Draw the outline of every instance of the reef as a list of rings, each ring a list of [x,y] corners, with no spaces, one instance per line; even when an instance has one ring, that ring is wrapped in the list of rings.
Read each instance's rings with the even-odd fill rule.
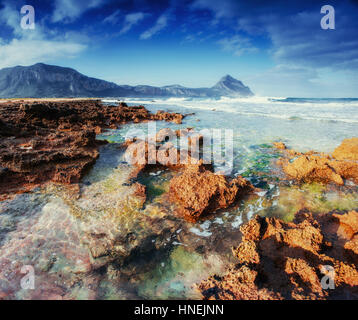
[[[344,185],[346,180],[352,180],[356,183],[358,183],[358,138],[354,138],[350,139],[346,139],[333,151],[332,155],[324,153],[320,153],[313,151],[302,153],[296,151],[283,148],[279,145],[275,144],[276,148],[283,150],[285,156],[279,160],[279,162],[288,178],[301,182],[318,182],[327,184],[332,183],[339,185]]]
[[[313,214],[304,210],[297,213],[295,219],[292,223],[287,223],[275,218],[266,218],[257,216],[241,227],[242,239],[238,247],[234,247],[232,251],[237,260],[237,264],[229,269],[223,276],[215,275],[201,282],[198,287],[204,299],[329,299],[358,299],[358,214],[355,210],[347,213]]]
[[[114,106],[104,105],[98,100],[78,100],[74,101],[43,102],[21,102],[5,103],[0,105],[0,200],[4,199],[10,194],[25,192],[43,183],[50,181],[69,184],[78,182],[89,167],[95,162],[99,155],[98,147],[102,142],[96,140],[96,135],[106,128],[115,128],[119,125],[129,122],[140,122],[152,120],[163,120],[181,123],[183,115],[176,113],[170,113],[162,111],[152,114],[144,106],[137,106],[129,107],[124,103]]]

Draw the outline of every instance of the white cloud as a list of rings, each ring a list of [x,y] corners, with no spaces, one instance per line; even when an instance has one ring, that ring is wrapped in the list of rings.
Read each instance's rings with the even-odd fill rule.
[[[190,8],[193,10],[210,10],[214,15],[216,19],[227,18],[231,18],[235,16],[236,15],[240,5],[240,1],[224,0],[219,1],[215,0],[196,0],[191,4]]]
[[[8,3],[0,10],[0,22],[3,23],[9,27],[12,28],[15,35],[20,36],[24,33],[24,30],[21,28],[20,23],[21,19],[20,15],[19,10],[16,10],[15,6],[12,5]]]
[[[120,16],[121,10],[117,10],[115,11],[110,15],[106,17],[103,21],[105,23],[109,23],[114,25],[114,24],[118,23]]]
[[[36,20],[36,28],[33,30],[23,30],[20,26],[20,18],[18,10],[10,5],[6,5],[0,12],[0,20],[5,21],[6,25],[12,28],[14,37],[10,40],[0,38],[0,68],[18,65],[30,65],[39,62],[49,62],[59,58],[72,58],[87,48],[87,40],[82,36],[75,32],[69,32],[64,34],[58,33],[54,31],[46,30],[40,20]],[[7,19],[2,20],[3,16]]]
[[[224,38],[218,41],[217,43],[221,46],[224,51],[231,52],[236,55],[239,56],[246,53],[254,53],[258,51],[258,48],[254,47],[252,44],[250,39],[248,38],[237,35],[234,36],[230,38]]]
[[[135,13],[127,14],[125,17],[124,21],[124,25],[120,32],[120,34],[124,34],[128,32],[131,28],[145,18],[146,14],[142,12],[137,12]]]
[[[154,35],[159,32],[167,26],[169,18],[170,15],[168,13],[164,13],[159,17],[154,25],[155,26],[153,26],[144,32],[140,35],[140,39],[145,40],[150,38]]]
[[[75,56],[87,47],[84,45],[75,43],[58,41],[36,40],[21,40],[15,39],[10,42],[11,43],[0,45],[0,68],[17,65],[31,65],[40,62],[47,62],[59,58],[70,58]]]
[[[55,0],[55,9],[52,16],[52,22],[71,22],[82,15],[86,11],[103,5],[108,1],[104,0],[84,0],[86,1],[80,0],[75,1],[73,0]]]

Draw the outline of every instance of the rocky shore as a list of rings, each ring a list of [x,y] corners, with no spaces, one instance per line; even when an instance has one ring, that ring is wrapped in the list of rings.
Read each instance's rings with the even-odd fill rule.
[[[285,222],[279,219],[257,216],[240,227],[241,239],[237,247],[233,247],[232,251],[237,261],[224,275],[215,275],[197,285],[204,299],[247,300],[255,299],[264,300],[299,299],[358,299],[358,211],[347,212],[311,213],[306,208],[296,213],[293,222]],[[283,142],[275,142],[273,146],[282,152],[282,157],[278,161],[288,179],[292,180],[296,183],[316,182],[324,184],[335,184],[343,187],[350,179],[357,184],[358,178],[358,138],[345,139],[331,154],[320,153],[313,151],[302,153],[288,149]]]
[[[320,153],[315,151],[310,151],[306,153],[302,153],[292,150],[287,149],[283,143],[275,143],[276,148],[283,150],[284,156],[279,163],[288,177],[298,182],[310,182],[333,183],[339,185],[344,185],[346,180],[351,180],[355,183],[358,183],[358,138],[353,138],[349,139],[345,139],[331,154]]]
[[[99,100],[73,100],[75,101],[26,102],[2,103],[0,108],[0,200],[5,199],[8,195],[27,191],[38,185],[51,181],[70,184],[78,182],[88,168],[92,166],[99,156],[98,147],[102,142],[96,140],[96,135],[106,128],[117,128],[117,126],[131,121],[136,123],[151,120],[161,120],[181,123],[183,115],[176,113],[169,113],[162,111],[152,114],[142,106],[129,107],[123,103],[114,107],[102,104]]]
[[[233,266],[224,276],[214,276],[200,283],[198,287],[202,294],[204,299],[270,299],[358,299],[358,213],[354,211],[344,214],[333,213],[322,215],[313,215],[311,212],[297,212],[294,222],[286,223],[275,218],[265,218],[257,216],[248,223],[240,228],[242,235],[241,243],[232,251],[237,260],[237,265]],[[327,283],[331,280],[333,285],[328,289],[323,288],[321,282],[330,265],[334,271],[328,276]]]
[[[136,287],[137,292],[125,293],[126,298],[146,297],[142,282],[146,276],[153,292],[160,292],[169,277],[182,279],[185,272],[201,272],[200,267],[210,260],[226,269],[229,261],[234,263],[222,273],[210,272],[198,276],[189,284],[202,299],[358,299],[358,215],[356,206],[346,209],[312,210],[318,206],[294,208],[294,217],[286,221],[270,214],[278,208],[279,192],[294,187],[299,194],[303,193],[302,185],[328,185],[350,193],[358,182],[358,138],[346,139],[330,154],[313,151],[302,153],[290,149],[282,142],[276,142],[269,152],[280,157],[269,178],[262,170],[261,158],[254,158],[257,169],[231,176],[216,172],[211,164],[205,164],[202,157],[203,136],[191,128],[175,130],[166,127],[145,141],[135,137],[120,144],[110,144],[96,139],[96,135],[124,124],[160,120],[181,124],[184,115],[160,111],[152,115],[144,106],[107,105],[98,100],[75,100],[71,101],[26,101],[0,103],[0,226],[0,298],[17,298],[21,297],[71,299],[82,295],[89,299],[112,297],[112,291],[121,281]],[[24,292],[18,288],[21,277],[21,266],[25,263],[34,264],[39,285],[34,292]],[[159,196],[153,201],[152,179],[161,180]],[[183,154],[177,143],[180,138],[186,140],[187,152]],[[244,214],[240,211],[246,204],[253,214]],[[44,187],[41,192],[28,192],[37,186]],[[225,262],[219,261],[224,255],[230,256]],[[180,280],[170,284],[180,288]],[[81,191],[72,193],[68,186]],[[11,201],[14,194],[18,194],[17,201]],[[170,286],[168,296],[175,290]],[[92,166],[97,169],[87,173]],[[323,288],[322,281],[330,287]],[[256,202],[258,210],[252,210]]]

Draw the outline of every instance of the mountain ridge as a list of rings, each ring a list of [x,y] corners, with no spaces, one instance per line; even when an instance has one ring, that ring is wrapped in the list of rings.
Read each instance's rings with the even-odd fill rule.
[[[82,74],[73,68],[38,63],[31,66],[18,66],[0,69],[0,98],[53,98],[76,97],[165,97],[203,97],[238,96],[245,97],[253,95],[252,91],[240,81],[228,75],[224,76],[212,88],[189,88],[177,84],[158,87],[146,85],[138,85],[134,86],[122,85],[91,77]]]

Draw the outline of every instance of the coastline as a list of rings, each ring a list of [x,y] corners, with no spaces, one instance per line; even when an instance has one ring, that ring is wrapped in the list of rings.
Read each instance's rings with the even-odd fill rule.
[[[125,224],[129,223],[130,227],[122,235],[118,230],[114,231],[113,226],[105,225],[96,226],[96,222],[101,222],[94,217],[90,224],[81,220],[85,217],[82,211],[85,204],[77,203],[76,212],[70,212],[74,217],[79,218],[80,223],[84,225],[85,235],[84,239],[77,239],[73,255],[69,260],[76,259],[77,254],[84,259],[80,265],[79,270],[72,266],[66,276],[72,281],[73,273],[77,272],[82,275],[82,281],[88,281],[87,276],[98,269],[106,267],[108,274],[115,279],[123,277],[122,273],[126,273],[131,274],[132,271],[127,270],[129,262],[133,260],[138,264],[143,260],[136,261],[138,250],[144,255],[153,254],[160,256],[161,252],[165,252],[165,256],[174,252],[164,248],[166,247],[165,239],[179,232],[183,228],[198,228],[199,224],[204,225],[207,218],[212,219],[217,211],[221,213],[227,209],[237,206],[239,202],[252,201],[245,198],[237,197],[241,192],[238,184],[232,189],[233,180],[227,181],[227,178],[223,178],[200,166],[194,165],[195,169],[185,166],[178,171],[173,169],[173,165],[168,164],[163,167],[153,169],[149,167],[145,169],[141,168],[136,174],[136,178],[141,170],[148,171],[145,184],[138,183],[138,181],[133,181],[132,168],[127,168],[127,171],[122,170],[119,163],[116,169],[114,178],[118,182],[112,181],[113,185],[108,185],[107,179],[105,187],[110,196],[103,194],[104,199],[110,204],[114,203],[112,197],[118,197],[120,193],[126,194],[126,208],[122,202],[118,208],[121,212],[125,212]],[[31,177],[31,180],[36,182],[32,185],[29,181],[30,188],[24,190],[30,194],[33,187],[40,187],[45,189],[58,188],[58,192],[65,195],[66,205],[79,201],[83,198],[94,196],[98,190],[91,190],[91,183],[87,186],[87,179],[84,179],[84,174],[88,172],[89,167],[93,167],[101,157],[101,145],[105,147],[105,143],[97,140],[96,136],[102,133],[107,128],[111,130],[116,130],[119,126],[131,122],[138,123],[145,122],[149,120],[159,120],[172,121],[180,125],[183,116],[178,113],[163,112],[153,114],[143,107],[129,107],[124,104],[117,106],[110,106],[104,107],[97,99],[53,99],[33,99],[29,100],[23,99],[12,101],[17,108],[9,111],[8,118],[14,120],[11,124],[21,123],[22,117],[26,121],[29,127],[22,127],[22,130],[27,129],[28,133],[22,136],[21,132],[16,132],[16,126],[13,127],[15,135],[18,135],[19,142],[11,138],[5,148],[2,149],[2,155],[6,152],[6,162],[2,163],[12,164],[13,172],[21,174],[13,179],[17,181],[23,179],[26,175]],[[236,270],[233,277],[238,284],[239,290],[251,290],[247,297],[238,295],[234,297],[243,299],[253,297],[260,299],[279,298],[330,298],[325,294],[311,288],[317,288],[317,280],[319,283],[319,274],[315,258],[309,255],[302,255],[300,262],[312,265],[306,270],[299,266],[290,270],[291,278],[283,280],[280,286],[288,286],[294,280],[300,279],[305,283],[307,277],[309,277],[308,282],[310,284],[314,283],[314,286],[307,286],[301,285],[306,295],[294,291],[280,295],[276,294],[279,290],[275,293],[266,295],[266,291],[273,288],[268,288],[264,282],[259,284],[262,287],[254,287],[255,278],[253,272],[261,279],[265,276],[260,275],[261,262],[255,260],[254,263],[258,264],[259,268],[251,270],[243,268],[239,271]],[[356,267],[349,265],[344,265],[346,259],[357,264],[357,245],[356,240],[358,229],[356,223],[353,218],[353,222],[339,222],[335,229],[343,228],[345,235],[340,231],[339,236],[345,237],[345,242],[342,249],[342,242],[338,242],[337,246],[341,251],[334,255],[335,264],[341,265],[343,269],[351,268],[347,271],[350,276],[345,278],[344,269],[337,280],[337,287],[342,286],[357,285],[355,281],[357,274]],[[306,234],[306,228],[316,228],[317,235],[313,234],[312,237],[319,237],[328,238],[337,236],[323,230],[325,226],[330,224],[319,216],[320,221],[318,226],[313,217],[307,213],[303,218],[301,210],[298,214],[294,213],[294,219],[299,219],[295,224],[287,224],[278,218],[272,218],[263,223],[259,218],[251,217],[242,225],[241,232],[245,235],[245,228],[251,227],[256,228],[257,224],[262,225],[266,223],[266,225],[272,226],[272,233],[276,238],[286,234],[290,238],[289,232],[286,230],[291,228],[293,233],[297,229]],[[260,236],[268,230],[266,226],[266,231],[259,232],[255,239],[246,238],[241,244],[246,255],[239,254],[241,260],[244,256],[248,259],[255,259],[258,257],[266,263],[267,256],[274,261],[277,259],[284,260],[288,258],[284,249],[282,254],[277,257],[270,257],[270,252],[274,249],[260,245],[265,238]],[[163,207],[155,206],[151,203],[148,203],[151,181],[155,180],[157,175],[162,174],[163,171],[168,177],[166,184],[166,189],[156,198],[161,199]],[[144,205],[150,208],[152,216],[145,217],[147,225],[144,233],[149,231],[149,235],[145,234],[137,234],[131,228],[136,228],[136,222],[130,222],[137,214],[137,210],[142,210]],[[172,215],[173,209],[183,209],[189,203],[197,209],[194,216],[199,212],[198,218],[186,225],[181,215]],[[67,114],[68,105],[63,105],[63,102],[70,102],[70,109],[72,104],[74,109],[79,108],[81,114],[84,118],[79,120],[78,117],[72,125],[63,120],[70,115]],[[49,170],[47,175],[42,167],[37,168],[45,158],[48,162],[48,166],[52,168],[59,164],[62,166],[64,159],[69,161],[70,166],[61,167],[61,172]],[[28,163],[24,162],[24,155],[27,155],[37,148],[42,152],[37,154],[38,158],[38,162],[33,163],[29,170]],[[130,147],[130,144],[115,144],[111,147],[109,143],[107,151],[109,156],[117,154],[119,149],[124,150]],[[48,153],[44,158],[43,150],[47,150],[53,141],[56,141],[53,145],[57,157],[52,161]],[[45,137],[51,135],[51,143],[43,145],[31,142],[34,135],[40,138],[41,141],[46,141]],[[18,289],[14,288],[5,290],[2,288],[2,298],[9,298],[16,293]],[[229,242],[239,244],[241,240],[242,234],[235,229],[232,233],[233,239]],[[51,263],[47,261],[42,268],[43,277],[47,277],[46,276],[56,262]],[[64,212],[65,221],[67,221],[64,227],[70,231],[75,225],[71,218]],[[248,198],[257,197],[256,193],[267,192],[265,188],[261,189],[255,186],[249,188],[252,194]],[[315,254],[327,246],[326,239],[320,242],[317,246],[324,246],[321,248],[307,249]],[[56,291],[57,298],[71,299],[71,295],[66,295],[59,289],[49,288]],[[10,146],[15,143],[19,150],[18,156],[9,161],[9,157],[14,153]],[[314,168],[313,171],[306,173],[308,178],[313,177],[313,173],[326,174],[327,172],[323,170]],[[290,250],[292,243],[289,241],[276,244],[278,247]],[[40,113],[31,106],[37,102],[44,108],[45,112]],[[38,127],[39,118],[43,117],[46,118],[46,114],[50,116],[43,123],[42,118],[40,128],[45,129],[42,134]],[[212,284],[208,287],[202,284],[200,289],[205,292],[208,290],[211,292],[219,289],[212,289]],[[278,151],[281,159],[285,157],[286,147],[279,145],[280,149],[285,151]],[[260,168],[252,174],[254,178],[261,177],[262,173]],[[114,213],[116,223],[122,223],[123,216],[118,216]],[[293,158],[298,156],[307,157],[311,155],[307,154],[302,154],[292,152]],[[61,185],[63,183],[75,186],[74,188],[63,189]],[[293,245],[299,247],[304,247],[307,245],[299,241]],[[91,255],[87,256],[84,249],[86,246],[90,249]],[[15,266],[14,273],[19,277],[19,266]],[[62,158],[58,161],[58,154],[61,153],[69,158]],[[219,266],[224,275],[226,263]],[[4,189],[9,190],[9,181],[5,181]],[[55,186],[44,184],[51,180],[55,182]],[[113,240],[110,236],[111,231],[118,235]],[[149,269],[155,266],[157,262],[153,261],[149,264]],[[175,253],[181,259],[182,252],[178,249]],[[95,292],[88,290],[90,293],[89,298],[96,296]],[[177,200],[172,203],[170,200],[170,193]],[[356,298],[356,292],[351,292],[348,287],[348,292],[353,295],[352,298]],[[225,279],[221,285],[215,284],[216,287],[220,286],[225,289]],[[357,212],[350,213],[349,217],[357,217]],[[348,210],[342,210],[342,216],[346,217]],[[316,270],[314,274],[316,278],[308,272],[313,269]],[[350,158],[346,155],[340,160],[345,161]],[[245,263],[249,263],[249,268],[251,262],[241,261],[243,267],[245,267]],[[328,183],[323,179],[318,179],[319,183]],[[200,144],[200,138],[191,142]],[[6,177],[8,171],[2,172],[2,177]],[[90,113],[86,108],[89,101],[90,103]],[[159,225],[153,226],[159,222],[164,225],[163,229]],[[188,263],[190,268],[195,268],[195,264]],[[354,145],[352,154],[358,153]],[[329,214],[338,214],[336,210],[332,210]],[[219,298],[230,299],[225,295],[219,296]],[[52,210],[45,212],[49,218]],[[198,245],[191,254],[195,256]],[[155,245],[147,244],[154,239]],[[59,111],[57,118],[53,116],[55,112]],[[355,178],[356,168],[354,164],[353,172]],[[213,295],[207,295],[205,293],[203,297],[209,298]],[[344,248],[346,243],[349,243],[349,249]],[[294,180],[296,176],[292,176],[287,180]],[[194,281],[189,285],[195,285],[199,281]],[[33,175],[32,171],[39,170],[37,174]],[[309,179],[302,179],[306,182],[313,182]],[[56,273],[52,275],[54,282],[56,278]],[[139,182],[143,181],[143,177],[139,176]],[[11,206],[11,198],[6,205]],[[218,185],[224,185],[224,187],[217,189]],[[308,237],[307,241],[312,243],[312,239]],[[330,246],[335,249],[336,244],[334,243]],[[64,207],[61,203],[56,208]],[[253,241],[257,247],[253,246],[250,241]],[[263,295],[262,288],[267,289]],[[130,238],[132,233],[135,234],[134,238]],[[40,175],[47,176],[43,180]],[[226,250],[231,251],[230,247],[226,247]],[[211,205],[214,203],[220,203],[220,205]],[[61,225],[56,230],[61,231]],[[272,149],[271,154],[277,152]],[[60,216],[55,219],[61,219],[61,209]],[[24,102],[23,108],[19,105]],[[224,195],[218,198],[217,194]],[[89,207],[95,204],[88,203]],[[97,176],[93,181],[99,180]],[[159,144],[164,141],[159,139]],[[286,183],[286,178],[281,179]],[[29,107],[25,107],[27,101]],[[355,155],[352,161],[356,161]],[[276,170],[282,170],[278,166]],[[280,172],[284,176],[284,170]],[[343,176],[345,180],[349,176]],[[303,181],[297,181],[299,185]],[[106,206],[105,202],[100,204]],[[104,221],[107,223],[113,220]],[[347,228],[350,230],[347,235]],[[6,265],[5,260],[1,261]],[[29,157],[34,159],[34,155]],[[150,174],[155,172],[155,176]],[[41,179],[36,181],[36,177]],[[232,277],[228,279],[232,282]],[[4,123],[8,126],[9,122]],[[35,128],[31,129],[32,124]],[[79,182],[81,185],[76,187]],[[240,183],[244,181],[239,179]],[[36,190],[34,194],[39,193]],[[144,266],[138,266],[139,269]],[[45,109],[50,106],[49,110]],[[0,108],[4,108],[2,104]],[[202,217],[200,213],[204,213]],[[340,219],[338,215],[336,219]],[[205,232],[205,228],[201,232]],[[349,257],[345,257],[348,253]],[[231,256],[228,260],[232,260]],[[196,274],[194,278],[198,278]],[[200,298],[197,294],[196,298]],[[323,166],[328,164],[323,163]],[[157,174],[159,170],[161,173]],[[193,181],[192,185],[189,183]],[[50,295],[47,297],[54,297]]]

